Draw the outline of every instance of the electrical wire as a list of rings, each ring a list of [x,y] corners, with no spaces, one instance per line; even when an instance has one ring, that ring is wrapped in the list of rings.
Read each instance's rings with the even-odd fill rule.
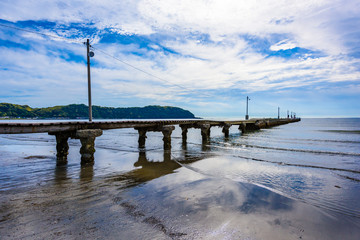
[[[47,34],[30,30],[17,27],[4,24],[0,23],[0,26],[10,28],[17,30],[26,32],[40,35],[52,38],[55,38],[63,40],[68,42],[79,43],[83,44],[84,41],[82,41],[70,39],[63,37],[55,35]]]
[[[114,56],[98,48],[91,45],[90,46],[91,48],[102,53],[107,56],[112,58],[134,69],[150,76],[161,81],[166,83],[170,85],[172,85],[190,92],[198,93],[196,94],[201,95],[208,97],[214,97],[214,95],[211,95],[206,93],[202,93],[198,91],[188,88],[178,84],[173,83],[163,78],[157,76],[144,70],[137,67]],[[81,41],[75,40],[70,39],[55,35],[47,34],[30,30],[17,27],[4,24],[0,23],[0,26],[10,28],[21,31],[40,35],[52,38],[60,39],[69,42],[85,44],[87,43],[85,41]]]
[[[178,84],[173,83],[163,78],[157,76],[153,74],[139,68],[118,58],[96,47],[96,49],[94,46],[90,46],[93,47],[91,48],[98,51],[109,57],[110,57],[130,67],[148,75],[161,81],[177,87],[191,92],[195,92],[201,95],[208,97],[214,97],[214,95],[212,95],[205,93],[200,93],[197,91],[183,86]]]

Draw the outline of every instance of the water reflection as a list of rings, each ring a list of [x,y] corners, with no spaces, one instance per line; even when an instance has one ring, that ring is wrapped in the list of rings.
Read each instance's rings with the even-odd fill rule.
[[[139,168],[133,170],[111,178],[112,181],[122,181],[126,182],[125,187],[132,187],[137,184],[143,183],[160,177],[169,174],[174,173],[176,169],[180,168],[181,166],[177,161],[183,164],[190,164],[200,160],[204,158],[204,155],[188,155],[185,150],[183,153],[184,158],[180,159],[176,161],[172,160],[172,156],[171,151],[164,151],[162,161],[152,161],[148,159],[145,150],[141,150],[139,153],[138,160],[134,164],[134,166]]]
[[[337,214],[329,215],[312,206],[286,197],[266,189],[250,184],[237,182],[225,179],[218,179],[199,175],[183,167],[179,172],[161,178],[133,188],[126,192],[121,194],[123,201],[130,205],[145,218],[150,216],[161,221],[164,228],[170,228],[174,226],[177,231],[187,233],[187,239],[201,238],[206,239],[326,239],[356,239],[360,231],[356,227],[356,223],[352,221],[339,222]]]
[[[204,142],[203,141],[201,150],[204,152],[210,151],[210,142]]]
[[[94,167],[92,166],[81,166],[80,173],[80,180],[85,182],[86,181],[92,181],[94,176]]]
[[[68,179],[68,166],[66,165],[58,166],[57,164],[54,170],[54,181],[56,185],[60,185],[65,182],[64,181]]]
[[[247,192],[245,199],[239,207],[239,210],[247,214],[256,212],[260,209],[265,209],[273,211],[284,210],[291,211],[295,202],[295,201],[291,199],[275,193],[263,188],[258,187],[254,185],[243,185],[247,188],[246,194]]]

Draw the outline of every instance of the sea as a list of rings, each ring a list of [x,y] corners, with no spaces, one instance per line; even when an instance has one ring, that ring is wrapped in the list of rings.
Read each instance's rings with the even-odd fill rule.
[[[45,133],[33,134],[0,134],[0,239],[222,239],[360,239],[360,118],[313,119],[304,118],[297,122],[242,134],[236,126],[231,126],[229,138],[225,138],[221,128],[212,126],[210,141],[202,144],[200,129],[189,129],[187,143],[182,143],[181,130],[177,125],[172,134],[172,151],[163,151],[162,132],[147,132],[146,148],[138,149],[138,132],[133,129],[106,130],[95,141],[95,166],[81,167],[80,162],[80,140],[69,139],[68,165],[56,167],[56,138]]]

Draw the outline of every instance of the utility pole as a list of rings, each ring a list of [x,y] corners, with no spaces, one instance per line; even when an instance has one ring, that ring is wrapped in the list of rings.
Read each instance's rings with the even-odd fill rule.
[[[250,99],[247,95],[246,109],[246,113],[245,120],[248,120],[249,119],[248,110],[248,102]]]
[[[280,119],[280,107],[278,107],[278,119]]]
[[[90,66],[90,57],[93,57],[94,55],[94,53],[92,52],[90,52],[90,47],[89,40],[88,38],[86,43],[85,43],[87,47],[87,65],[88,83],[88,97],[89,115],[89,121],[92,122],[92,110],[91,93],[91,83]]]

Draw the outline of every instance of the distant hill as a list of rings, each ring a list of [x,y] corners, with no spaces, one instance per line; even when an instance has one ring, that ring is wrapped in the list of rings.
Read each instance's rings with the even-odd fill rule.
[[[196,118],[191,112],[178,107],[162,106],[131,107],[127,108],[118,108],[94,106],[92,108],[93,119],[175,119]],[[86,118],[88,117],[88,107],[83,104],[72,104],[64,106],[59,106],[44,108],[32,108],[27,105],[21,105],[6,103],[0,103],[0,117],[21,118],[65,118],[69,119]]]

